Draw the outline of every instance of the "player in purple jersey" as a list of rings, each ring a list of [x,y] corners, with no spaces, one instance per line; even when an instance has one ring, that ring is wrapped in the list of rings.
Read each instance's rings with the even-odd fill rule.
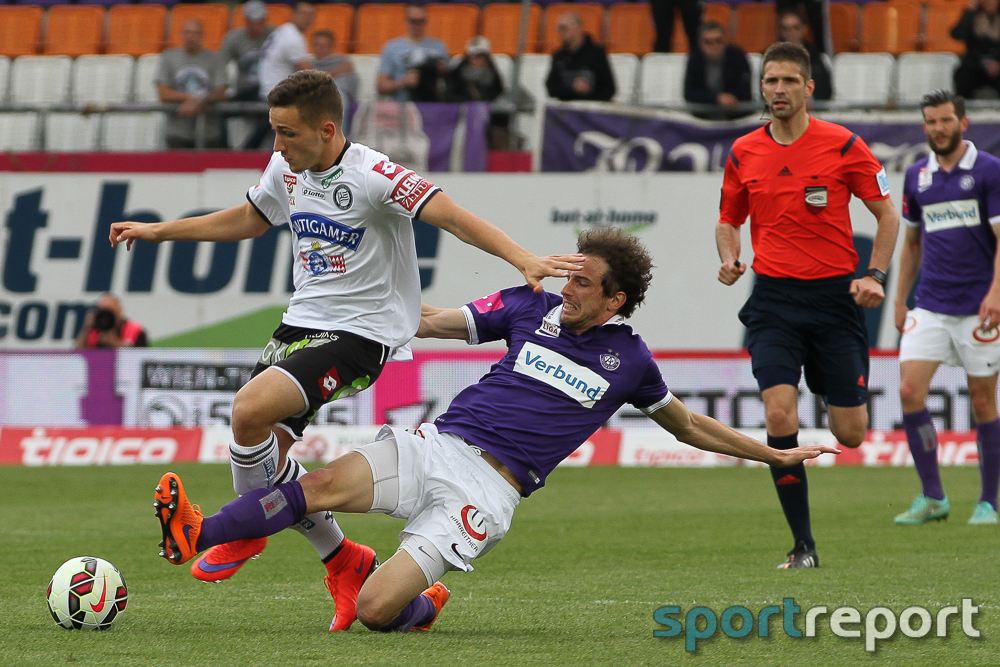
[[[579,242],[583,268],[572,272],[560,296],[519,287],[503,290],[454,310],[424,306],[418,336],[467,340],[472,343],[504,339],[509,351],[478,383],[463,390],[434,424],[424,424],[415,432],[384,426],[378,440],[292,482],[250,492],[205,519],[188,500],[177,474],[165,473],[157,489],[155,502],[163,533],[163,558],[180,564],[218,543],[275,534],[313,511],[379,512],[407,520],[398,551],[370,575],[357,597],[357,617],[370,629],[389,631],[428,629],[449,595],[439,580],[448,570],[472,571],[472,561],[490,551],[507,532],[517,503],[544,484],[546,476],[625,403],[633,404],[681,441],[699,448],[786,467],[837,449],[824,446],[805,446],[787,450],[772,449],[710,418],[692,413],[669,392],[647,347],[624,321],[642,302],[651,277],[651,258],[635,237],[619,230],[603,229],[584,233]]]
[[[896,524],[919,524],[948,517],[950,507],[939,476],[937,442],[932,419],[926,405],[930,382],[940,363],[966,369],[971,405],[976,422],[982,489],[969,524],[998,524],[997,500],[1000,477],[1000,423],[996,402],[997,376],[1000,365],[1000,287],[996,234],[1000,231],[1000,159],[978,151],[972,142],[961,139],[969,124],[963,98],[946,91],[934,91],[922,98],[923,125],[932,154],[908,168],[904,184],[903,214],[908,226],[902,253],[895,305],[895,324],[902,334],[900,345],[900,392],[905,433],[923,489],[907,511],[895,517]],[[907,299],[919,272],[921,278],[915,294],[916,308],[907,311]]]

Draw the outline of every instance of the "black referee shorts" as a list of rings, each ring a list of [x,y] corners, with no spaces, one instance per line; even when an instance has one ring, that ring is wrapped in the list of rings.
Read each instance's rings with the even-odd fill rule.
[[[277,367],[296,383],[308,404],[303,412],[281,421],[301,438],[305,427],[319,408],[328,402],[358,393],[371,385],[379,376],[387,360],[389,347],[355,334],[342,331],[324,331],[291,326],[283,324],[277,328],[250,376],[255,377],[268,368]]]
[[[853,275],[807,281],[758,275],[750,297],[739,313],[739,319],[748,329],[748,350],[751,356],[752,369],[761,391],[779,384],[797,385],[803,369],[808,388],[815,394],[825,397],[829,406],[854,407],[866,403],[869,368],[868,337],[862,307],[856,304],[849,292]]]

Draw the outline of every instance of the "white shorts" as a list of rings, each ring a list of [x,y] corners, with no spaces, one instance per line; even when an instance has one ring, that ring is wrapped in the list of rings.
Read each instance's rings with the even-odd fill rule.
[[[431,580],[434,559],[418,550],[425,540],[434,546],[451,569],[472,571],[471,562],[489,551],[502,539],[510,527],[514,511],[519,503],[521,495],[480,455],[479,451],[454,434],[439,432],[433,424],[422,424],[415,434],[403,429],[384,426],[375,442],[357,449],[368,461],[372,469],[376,492],[371,512],[384,513],[408,521],[400,534],[401,548],[411,554]]]
[[[900,344],[899,362],[915,360],[937,361],[952,366],[963,367],[969,376],[984,377],[995,375],[1000,369],[1000,327],[985,334],[981,329],[978,316],[954,316],[935,313],[919,307],[907,313]]]

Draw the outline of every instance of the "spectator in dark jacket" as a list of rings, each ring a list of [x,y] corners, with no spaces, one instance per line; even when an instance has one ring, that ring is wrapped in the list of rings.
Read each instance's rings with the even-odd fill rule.
[[[967,51],[954,75],[956,93],[967,98],[997,98],[1000,94],[1000,10],[1000,0],[970,0],[968,8],[952,31],[951,36],[966,43]]]
[[[751,99],[750,65],[745,54],[739,47],[727,44],[724,30],[720,24],[713,22],[704,23],[699,32],[698,48],[691,50],[687,65],[684,90],[685,98],[690,103],[713,104],[719,107],[719,111],[694,113],[698,117],[716,120],[736,118],[750,114],[746,111],[736,111],[734,107]]]
[[[447,100],[456,102],[475,101],[493,101],[503,90],[503,82],[490,54],[491,46],[489,40],[481,36],[475,36],[468,41],[465,48],[465,54],[450,70],[446,79]]]
[[[553,54],[551,68],[545,84],[549,95],[561,100],[593,100],[610,101],[616,91],[614,77],[604,48],[594,43],[589,34],[584,32],[582,18],[575,12],[566,12],[557,17],[557,30],[562,41],[562,48]]]
[[[830,72],[826,60],[826,54],[821,52],[815,45],[804,41],[805,31],[805,26],[799,14],[793,10],[787,10],[780,13],[778,17],[779,40],[797,44],[803,46],[809,54],[812,76],[815,86],[812,99],[826,101],[832,99],[832,86]],[[752,82],[752,85],[759,85],[759,82]]]

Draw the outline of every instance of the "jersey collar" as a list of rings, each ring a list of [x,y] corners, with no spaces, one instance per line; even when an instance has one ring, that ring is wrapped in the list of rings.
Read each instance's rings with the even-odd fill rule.
[[[966,147],[966,151],[962,158],[957,165],[957,168],[967,171],[973,169],[978,156],[978,150],[971,140],[962,140]],[[928,172],[932,174],[936,173],[940,168],[936,153],[932,151],[928,158]]]
[[[338,167],[341,163],[347,151],[352,145],[350,141],[346,139],[343,149],[334,162],[327,170],[321,171],[315,171],[311,173],[317,178],[321,179]]]

